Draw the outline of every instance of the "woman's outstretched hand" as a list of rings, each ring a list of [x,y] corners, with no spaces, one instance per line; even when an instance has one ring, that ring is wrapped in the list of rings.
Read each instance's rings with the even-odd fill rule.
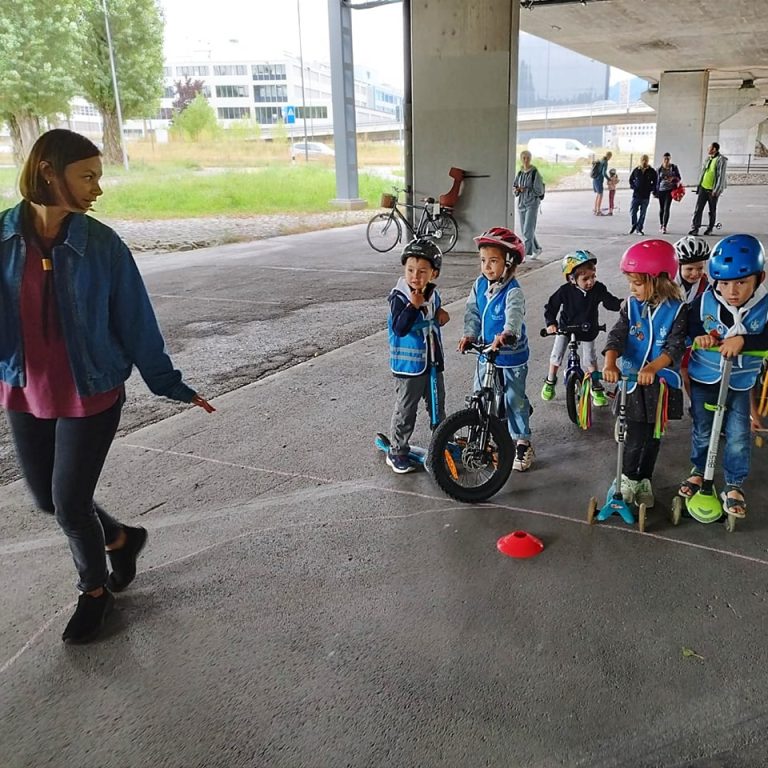
[[[203,408],[207,413],[211,413],[217,410],[206,400],[198,395],[196,395],[191,399],[191,404],[198,407]]]

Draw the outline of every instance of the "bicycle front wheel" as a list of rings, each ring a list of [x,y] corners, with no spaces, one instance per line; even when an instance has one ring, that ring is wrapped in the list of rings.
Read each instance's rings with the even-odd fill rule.
[[[576,373],[572,373],[567,376],[565,383],[565,391],[567,410],[569,418],[574,424],[579,425],[578,417],[581,394],[582,381],[582,377]]]
[[[515,447],[505,423],[494,417],[489,417],[487,423],[478,410],[466,409],[457,412],[446,418],[434,431],[426,459],[427,468],[437,484],[447,495],[461,502],[472,503],[485,501],[500,491],[507,481],[513,466]]]
[[[433,239],[443,253],[447,253],[455,246],[458,236],[458,226],[452,215],[447,213],[440,213],[432,219],[427,220],[424,225],[422,235]]]
[[[400,224],[391,214],[385,213],[381,213],[374,216],[368,223],[366,233],[366,237],[369,244],[373,249],[379,252],[386,252],[391,250],[401,240],[401,228]]]

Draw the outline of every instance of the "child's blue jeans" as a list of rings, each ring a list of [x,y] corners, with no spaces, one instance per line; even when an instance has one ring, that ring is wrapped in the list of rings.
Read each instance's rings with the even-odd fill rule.
[[[723,456],[722,463],[726,484],[741,487],[749,474],[751,447],[750,397],[750,390],[738,391],[729,389],[726,401],[725,430],[725,441],[720,443],[719,454]],[[716,404],[718,395],[719,385],[706,385],[691,381],[691,403],[693,419],[691,454],[691,461],[695,469],[703,473],[705,468],[714,413],[704,408],[705,403]]]
[[[519,366],[498,369],[502,375],[504,394],[504,399],[509,431],[514,440],[530,440],[531,434],[529,421],[531,410],[530,403],[525,391],[528,368],[527,363]],[[484,370],[484,364],[480,364],[478,368],[475,379],[475,390],[479,389],[481,380]]]

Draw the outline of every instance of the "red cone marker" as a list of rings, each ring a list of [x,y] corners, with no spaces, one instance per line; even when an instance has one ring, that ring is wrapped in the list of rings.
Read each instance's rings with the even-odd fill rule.
[[[544,549],[544,545],[542,541],[536,537],[524,531],[516,531],[501,538],[497,541],[497,548],[501,553],[514,558],[526,558],[536,556]]]

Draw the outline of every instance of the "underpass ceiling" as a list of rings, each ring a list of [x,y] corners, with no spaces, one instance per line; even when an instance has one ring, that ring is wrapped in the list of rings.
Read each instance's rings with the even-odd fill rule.
[[[762,90],[768,90],[768,1],[760,0],[606,0],[557,4],[531,2],[521,0],[520,25],[522,30],[657,83],[663,71],[695,70],[710,69],[710,86],[738,85],[744,80],[755,80]]]

